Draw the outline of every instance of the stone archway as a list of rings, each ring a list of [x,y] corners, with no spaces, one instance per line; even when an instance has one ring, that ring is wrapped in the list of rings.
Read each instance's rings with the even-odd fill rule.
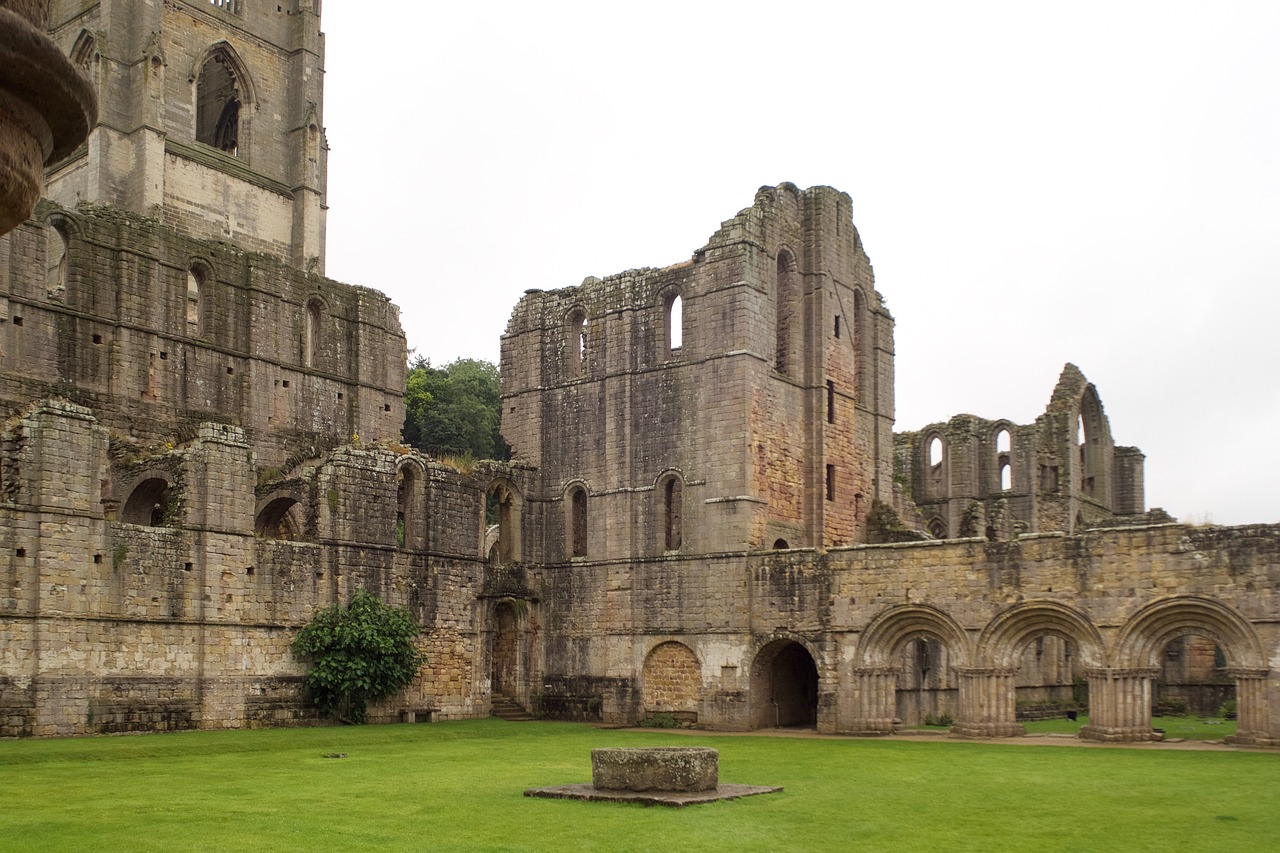
[[[490,675],[492,692],[514,698],[518,697],[520,672],[519,663],[519,622],[514,604],[510,601],[502,601],[495,606],[493,613],[493,625]]]
[[[751,728],[797,726],[815,726],[817,721],[819,679],[816,663],[807,648],[798,642],[784,639],[771,642],[759,651],[752,666],[751,683],[752,703]]]

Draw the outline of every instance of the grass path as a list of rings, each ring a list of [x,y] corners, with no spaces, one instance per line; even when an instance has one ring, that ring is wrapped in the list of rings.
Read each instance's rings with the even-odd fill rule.
[[[967,743],[736,737],[707,739],[721,754],[721,779],[732,783],[784,785],[784,793],[679,810],[524,798],[525,787],[589,781],[591,747],[697,743],[658,732],[603,731],[580,725],[479,720],[437,724],[222,732],[32,741],[0,741],[0,850],[455,850],[764,851],[867,850],[1082,851],[1105,850],[1273,850],[1280,833],[1280,811],[1272,803],[1280,785],[1280,755],[1258,753],[1016,748]]]

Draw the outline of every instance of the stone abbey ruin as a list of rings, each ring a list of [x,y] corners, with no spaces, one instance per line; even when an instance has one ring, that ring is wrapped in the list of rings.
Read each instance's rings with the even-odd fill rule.
[[[894,433],[894,323],[878,291],[845,194],[829,188],[765,187],[686,261],[523,295],[502,339],[503,431],[515,458],[459,471],[401,445],[406,347],[396,308],[381,294],[324,277],[325,157],[319,0],[51,1],[50,36],[96,91],[100,114],[87,141],[48,168],[45,198],[0,244],[0,519],[0,736],[301,724],[314,720],[289,643],[314,612],[365,587],[419,619],[427,662],[412,688],[372,710],[376,720],[484,717],[501,701],[556,718],[632,723],[661,713],[688,725],[734,730],[804,724],[825,732],[874,734],[948,715],[958,735],[1018,735],[1018,702],[1081,701],[1091,717],[1083,736],[1118,741],[1152,740],[1152,701],[1173,695],[1199,706],[1238,701],[1238,743],[1280,745],[1280,526],[1189,527],[1145,506],[1142,453],[1115,443],[1096,388],[1067,364],[1042,415],[1029,425],[962,415],[911,433]]]

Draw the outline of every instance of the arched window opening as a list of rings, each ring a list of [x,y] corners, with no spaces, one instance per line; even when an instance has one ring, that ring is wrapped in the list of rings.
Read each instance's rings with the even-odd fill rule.
[[[204,270],[198,266],[193,266],[188,270],[187,279],[186,310],[186,322],[188,335],[197,336],[202,333],[202,296],[206,276]]]
[[[997,433],[996,440],[996,448],[998,453],[1009,452],[1011,445],[1010,432],[1006,429],[1002,429]]]
[[[1012,488],[1011,479],[1011,465],[1006,461],[1001,463],[1000,468],[1000,490],[1007,491]]]
[[[681,350],[683,342],[683,298],[678,293],[668,299],[665,315],[666,335],[666,356],[670,358]]]
[[[782,538],[777,538],[774,542],[772,546],[774,550],[785,550],[789,549],[789,545],[788,541]]]
[[[67,257],[69,246],[69,237],[64,224],[52,221],[45,226],[46,261],[46,284],[50,298],[62,301],[65,297],[67,278]]]
[[[232,68],[230,59],[225,50],[219,49],[212,53],[201,68],[196,85],[196,141],[211,146],[234,156],[239,156],[240,116],[242,98],[241,87]]]
[[[174,522],[175,507],[173,503],[170,485],[164,478],[155,477],[144,480],[134,487],[125,503],[120,515],[120,520],[126,523],[144,526],[158,527],[169,526]]]
[[[855,393],[858,403],[865,407],[870,407],[872,399],[872,368],[874,363],[868,326],[866,300],[860,289],[854,289],[853,346],[855,357]]]
[[[678,476],[673,476],[664,481],[662,486],[663,508],[664,550],[669,551],[678,551],[682,545],[682,529],[683,485],[682,481]]]
[[[1078,416],[1076,427],[1076,444],[1081,447],[1081,457],[1083,460],[1084,451],[1084,447],[1086,443],[1086,436],[1084,420],[1083,416]]]
[[[943,540],[947,538],[947,526],[941,518],[935,517],[928,522],[927,527],[929,533],[934,539]]]
[[[319,299],[313,299],[308,301],[306,308],[304,340],[304,366],[314,368],[319,366],[322,341],[323,305]]]
[[[401,465],[397,473],[397,509],[395,539],[399,547],[409,549],[418,549],[425,546],[425,496],[423,492],[421,471],[412,461]]]
[[[569,547],[570,557],[583,557],[587,556],[587,530],[588,518],[587,491],[579,485],[570,491]]]
[[[255,522],[255,533],[259,538],[295,541],[302,538],[303,528],[299,514],[301,504],[295,499],[288,497],[280,497],[271,501],[259,512]]]
[[[579,377],[584,375],[587,356],[587,319],[585,311],[579,308],[571,311],[566,320],[566,375],[570,377]]]
[[[519,563],[521,559],[521,524],[522,506],[519,493],[505,482],[500,481],[491,485],[486,496],[485,520],[487,525],[497,525],[497,538],[489,553],[490,560],[503,564]]]
[[[778,372],[799,379],[801,353],[799,345],[803,320],[800,289],[800,277],[794,256],[786,249],[779,251],[777,259],[775,310],[776,344],[775,366]]]
[[[937,436],[933,436],[929,443],[929,463],[931,467],[936,467],[942,464],[944,456],[944,447],[941,438]]]

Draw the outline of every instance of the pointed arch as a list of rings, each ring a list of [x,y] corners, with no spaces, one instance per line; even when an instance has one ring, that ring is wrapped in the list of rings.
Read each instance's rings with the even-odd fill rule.
[[[194,133],[195,140],[238,157],[248,150],[247,118],[248,108],[257,103],[255,86],[247,67],[237,52],[226,40],[213,43],[197,59],[189,76],[192,84],[195,120]]]

